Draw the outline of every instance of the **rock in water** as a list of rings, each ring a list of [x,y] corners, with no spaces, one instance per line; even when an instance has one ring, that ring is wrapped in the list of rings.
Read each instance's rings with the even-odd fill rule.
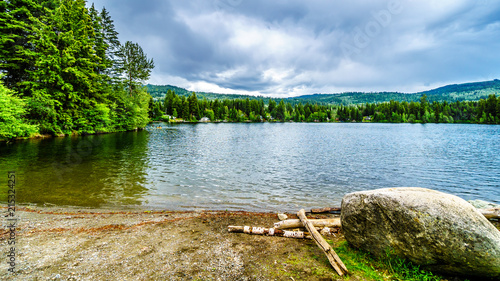
[[[352,193],[345,195],[342,201],[342,209],[341,216],[342,228],[346,239],[352,246],[366,250],[378,256],[386,255],[387,251],[432,270],[445,273],[469,276],[493,278],[500,278],[500,231],[496,228],[470,204],[458,197],[429,189],[419,188],[387,188],[376,190]]]

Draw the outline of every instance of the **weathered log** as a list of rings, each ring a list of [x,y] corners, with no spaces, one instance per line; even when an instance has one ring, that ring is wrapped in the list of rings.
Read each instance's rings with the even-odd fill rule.
[[[244,233],[258,235],[278,236],[283,237],[292,238],[305,239],[303,238],[311,239],[311,236],[306,233],[302,231],[289,231],[272,228],[257,227],[243,226],[228,226],[228,231],[236,233]]]
[[[343,275],[348,273],[348,271],[344,264],[333,249],[331,247],[323,238],[313,225],[307,218],[305,214],[305,210],[301,209],[297,214],[299,218],[303,224],[310,233],[313,239],[316,243],[324,252],[331,264],[338,274],[339,276],[343,276]]]
[[[331,212],[340,213],[341,209],[340,207],[324,207],[326,208],[321,208],[311,209],[310,213],[327,213]]]
[[[479,212],[488,219],[500,219],[500,208],[493,208],[489,209],[478,209]]]
[[[341,225],[340,218],[335,218],[331,219],[310,219],[309,221],[311,222],[314,227],[319,228],[328,227],[333,228],[337,228],[341,227]],[[303,227],[303,224],[300,219],[292,219],[288,220],[282,221],[274,223],[274,227],[277,229],[287,229],[294,228]]]

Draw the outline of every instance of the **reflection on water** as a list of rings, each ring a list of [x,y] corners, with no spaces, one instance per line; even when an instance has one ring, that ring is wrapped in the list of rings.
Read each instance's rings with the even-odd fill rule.
[[[27,203],[57,205],[66,205],[88,207],[103,207],[111,205],[134,205],[141,204],[143,195],[147,193],[147,189],[144,184],[145,180],[145,168],[147,164],[147,153],[148,133],[144,131],[79,137],[71,137],[28,140],[9,144],[0,144],[1,153],[0,172],[5,175],[8,170],[16,171],[17,203]],[[2,184],[3,191],[6,184]]]
[[[189,209],[197,208],[278,211],[295,211],[299,208],[319,207],[339,205],[342,197],[349,192],[376,188],[402,186],[417,186],[435,189],[457,195],[465,199],[481,199],[500,203],[500,158],[497,152],[500,133],[500,126],[425,124],[264,124],[210,124],[152,125],[145,131],[73,138],[57,138],[45,140],[32,140],[8,145],[0,144],[0,173],[6,175],[7,170],[15,170],[18,176],[19,202],[97,207],[138,205],[148,208]],[[6,176],[0,182],[6,191]]]

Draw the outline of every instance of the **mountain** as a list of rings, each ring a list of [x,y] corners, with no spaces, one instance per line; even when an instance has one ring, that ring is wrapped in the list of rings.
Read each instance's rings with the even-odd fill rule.
[[[413,101],[419,101],[421,97],[425,94],[430,102],[436,101],[441,102],[445,101],[449,102],[462,101],[475,101],[481,99],[486,99],[489,95],[494,94],[499,95],[500,91],[500,80],[497,79],[490,81],[456,84],[449,85],[426,91],[414,93],[384,92],[350,92],[330,94],[316,94],[285,98],[285,100],[293,104],[298,103],[336,104],[342,104],[346,105],[351,104],[376,103],[387,102],[391,100],[404,101],[410,102]],[[166,94],[167,90],[172,90],[178,95],[189,96],[192,92],[185,89],[169,85],[160,86],[147,84],[148,92],[156,99],[162,99]],[[199,99],[205,98],[209,100],[218,99],[262,99],[267,103],[270,97],[261,97],[242,95],[221,94],[202,92],[195,92]]]
[[[463,100],[475,100],[484,99],[488,97],[489,95],[494,94],[498,95],[500,92],[500,80],[496,79],[489,81],[468,83],[447,85],[442,87],[431,90],[417,93],[421,95],[426,94],[429,98],[429,100],[435,100],[439,101],[444,100],[450,101]]]
[[[194,91],[189,91],[185,89],[176,86],[168,85],[155,85],[147,84],[146,86],[148,91],[154,99],[162,99],[165,97],[168,90],[174,91],[178,96],[184,96],[188,97]],[[258,100],[262,99],[267,103],[270,98],[261,96],[238,95],[234,94],[223,94],[207,92],[195,92],[198,99],[202,99],[213,100],[217,99],[221,100],[228,99],[244,99],[248,98],[251,100],[258,99]]]

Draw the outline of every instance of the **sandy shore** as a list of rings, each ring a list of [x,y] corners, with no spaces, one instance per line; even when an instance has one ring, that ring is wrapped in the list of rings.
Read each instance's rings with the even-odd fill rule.
[[[8,272],[7,258],[9,233],[4,226],[0,238],[0,244],[4,255],[0,264],[0,279],[5,280],[335,280],[339,279],[323,254],[311,240],[306,240],[228,233],[227,225],[272,226],[278,219],[276,214],[217,211],[172,212],[168,211],[138,211],[124,212],[109,210],[87,210],[52,208],[24,207],[16,209],[16,215],[19,219],[16,234],[15,276]],[[339,241],[343,239],[341,234],[329,239]],[[350,280],[360,280],[355,276],[351,276]]]

